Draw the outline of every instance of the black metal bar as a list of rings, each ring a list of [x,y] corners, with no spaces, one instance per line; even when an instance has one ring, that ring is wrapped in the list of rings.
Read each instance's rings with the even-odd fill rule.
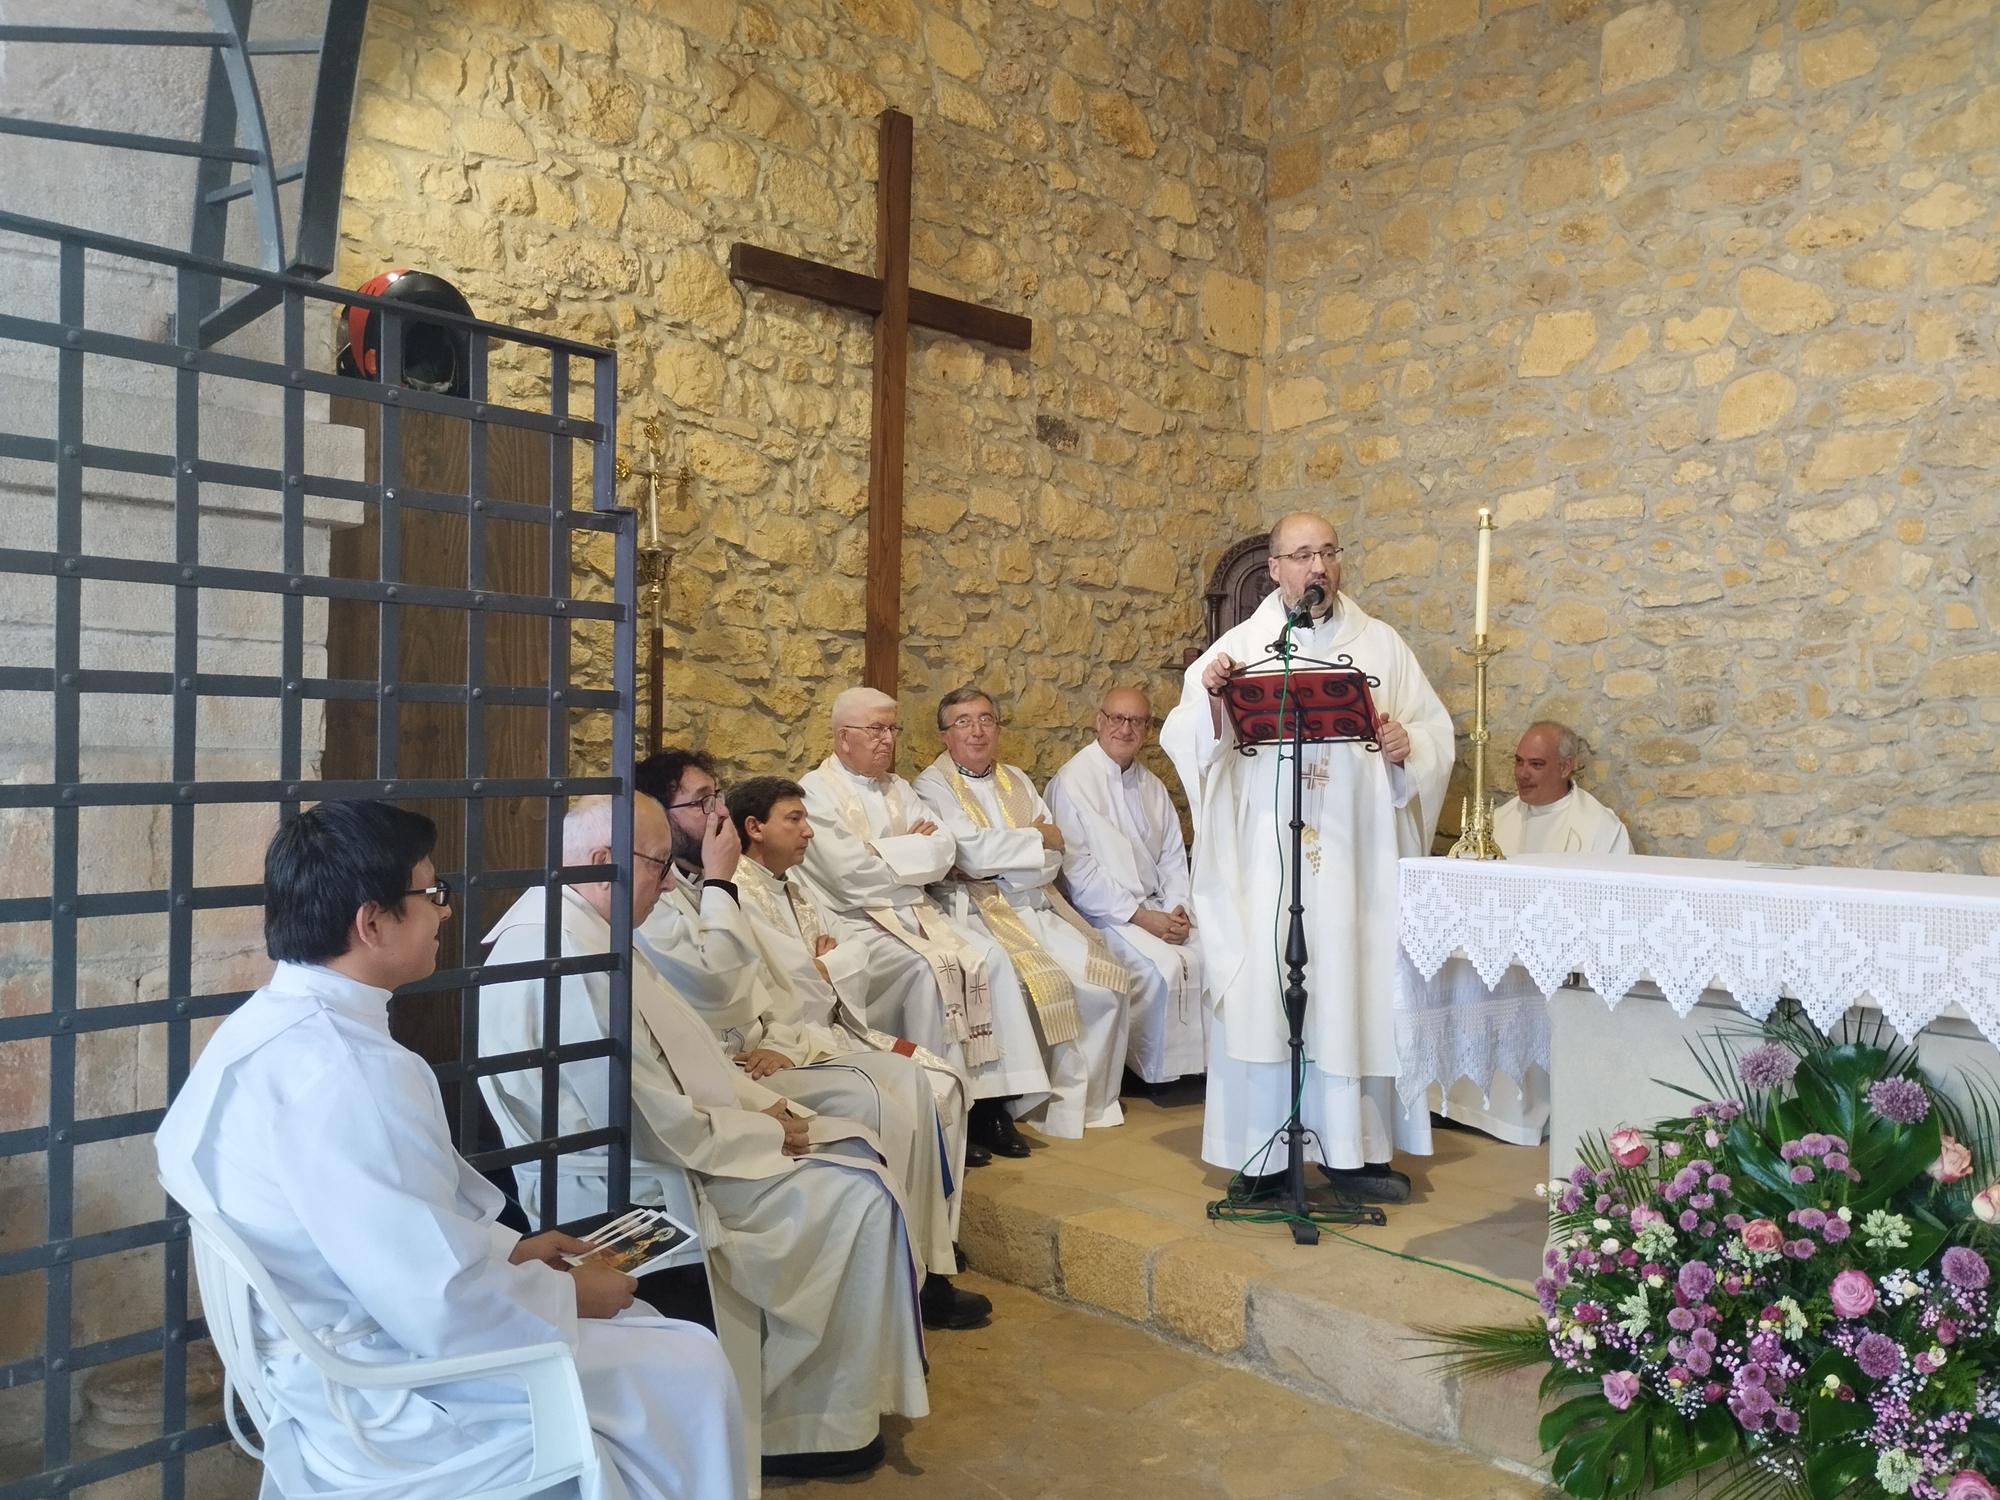
[[[127,28],[0,24],[0,43],[25,42],[132,47],[217,47],[228,45],[231,38],[219,32]]]
[[[553,618],[548,631],[546,677],[552,704],[546,716],[545,773],[550,780],[560,785],[569,761],[569,715],[557,708],[561,689],[568,685],[571,634]],[[552,882],[544,891],[544,953],[549,972],[543,980],[541,1041],[547,1048],[559,1047],[562,982],[555,969],[562,955],[562,890]],[[569,444],[559,438],[549,443],[548,502],[559,523],[566,520],[571,510]],[[560,523],[551,530],[547,560],[549,597],[564,600],[570,591],[571,545],[568,529]],[[545,862],[551,869],[563,865],[563,830],[567,799],[550,797],[545,816]],[[558,1224],[559,1172],[547,1168],[538,1175],[538,1225],[545,1228]],[[568,412],[568,369],[566,360],[559,353],[551,357],[549,408],[552,417]],[[541,1078],[539,1117],[545,1130],[559,1117],[558,1074],[545,1068]]]
[[[43,1500],[47,1497],[66,1495],[117,1476],[161,1462],[172,1455],[184,1455],[229,1441],[228,1429],[220,1420],[198,1429],[160,1437],[113,1454],[62,1467],[27,1480],[0,1486],[0,1500]]]
[[[293,229],[292,272],[314,277],[329,274],[336,263],[339,214],[348,143],[348,125],[355,95],[369,0],[328,0],[322,20],[320,57],[308,119],[302,184]]]
[[[468,780],[482,777],[486,769],[486,615],[473,613],[466,615],[464,771]],[[485,501],[489,485],[489,428],[477,420],[467,426],[466,535],[466,584],[476,591],[484,590],[486,578]],[[459,1063],[478,1061],[481,988],[469,985],[459,991]],[[486,924],[472,886],[468,883],[460,920],[460,967],[476,968]],[[463,860],[468,872],[481,870],[484,862],[485,803],[475,798],[464,803]],[[459,1089],[457,1135],[460,1151],[477,1149],[481,1124],[479,1091],[468,1078]],[[468,393],[476,403],[484,402],[488,391],[490,343],[484,334],[474,334],[468,342]]]
[[[237,147],[209,147],[201,143],[141,133],[100,129],[10,116],[0,116],[0,133],[35,138],[132,150],[156,154],[253,164],[258,159],[255,152]]]
[[[225,186],[208,192],[204,198],[205,202],[216,205],[225,204],[242,198],[257,190],[258,179],[254,177],[249,179],[233,181]],[[272,182],[280,185],[299,180],[304,171],[304,163],[296,162],[271,172],[269,176]],[[255,55],[259,49],[255,43],[248,49]]]
[[[613,679],[618,702],[612,713],[612,772],[625,790],[616,795],[613,826],[613,862],[619,874],[612,905],[611,951],[622,960],[609,978],[610,1033],[619,1046],[610,1060],[610,1124],[618,1138],[608,1154],[607,1205],[616,1207],[631,1203],[631,1108],[632,964],[633,780],[635,751],[637,519],[634,511],[618,508],[615,480],[615,414],[617,376],[615,354],[595,363],[593,408],[602,436],[591,447],[593,510],[618,514],[613,573],[614,600],[621,607],[614,626]]]
[[[193,326],[197,329],[196,347],[207,348],[248,326],[280,303],[284,294],[281,288],[256,286],[248,288],[228,300],[203,312]],[[210,211],[221,213],[223,208],[217,207]]]

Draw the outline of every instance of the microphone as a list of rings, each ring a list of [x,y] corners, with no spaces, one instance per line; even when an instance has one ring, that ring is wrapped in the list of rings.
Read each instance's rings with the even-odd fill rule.
[[[1290,613],[1290,623],[1297,627],[1309,626],[1314,613],[1325,604],[1327,597],[1325,586],[1316,581],[1307,586],[1298,603]]]

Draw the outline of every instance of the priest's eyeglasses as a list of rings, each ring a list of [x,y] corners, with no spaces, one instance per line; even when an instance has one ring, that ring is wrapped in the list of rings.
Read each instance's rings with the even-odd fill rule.
[[[1301,567],[1309,566],[1316,557],[1328,568],[1332,567],[1344,551],[1344,546],[1333,546],[1316,549],[1301,548],[1294,551],[1278,555],[1279,559]]]
[[[700,797],[666,805],[668,811],[690,808],[698,808],[705,814],[724,804],[724,796],[719,788]]]
[[[999,727],[999,721],[996,715],[989,712],[977,715],[961,715],[946,722],[944,728],[958,732],[964,732],[976,726],[980,728],[991,729]]]
[[[1102,716],[1110,725],[1130,731],[1146,731],[1152,728],[1155,721],[1151,715],[1142,716],[1118,714],[1103,712]]]
[[[425,896],[435,907],[446,908],[451,904],[452,892],[448,881],[441,878],[433,884],[423,888],[412,889],[405,892],[405,897],[416,895]]]
[[[877,740],[893,738],[900,733],[900,725],[847,725],[840,728]]]
[[[634,849],[633,856],[636,860],[643,860],[658,867],[664,879],[670,865],[670,860],[650,855]]]

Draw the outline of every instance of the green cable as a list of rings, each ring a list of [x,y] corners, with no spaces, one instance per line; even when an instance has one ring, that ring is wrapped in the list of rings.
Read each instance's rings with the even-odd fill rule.
[[[1526,1300],[1538,1301],[1534,1294],[1484,1275],[1452,1264],[1370,1243],[1309,1215],[1299,1216],[1280,1210],[1256,1212],[1218,1213],[1212,1206],[1209,1217],[1227,1222],[1263,1225],[1305,1222],[1354,1246],[1401,1260],[1444,1271],[1497,1289]]]

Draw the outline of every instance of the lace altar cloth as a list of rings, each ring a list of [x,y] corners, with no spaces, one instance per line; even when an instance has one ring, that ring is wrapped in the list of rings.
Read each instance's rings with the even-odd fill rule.
[[[1724,992],[1752,1018],[1764,1019],[1782,996],[1796,998],[1823,1031],[1858,1003],[1872,1005],[1907,1039],[1952,1007],[1959,1007],[1988,1040],[2000,1046],[2000,878],[1822,867],[1806,868],[1643,856],[1550,855],[1486,862],[1431,858],[1403,859],[1400,868],[1397,1040],[1403,1098],[1434,1082],[1448,1085],[1465,1076],[1483,1088],[1493,1073],[1550,1061],[1546,1000],[1576,972],[1613,1007],[1644,979],[1684,1018],[1708,989]]]

